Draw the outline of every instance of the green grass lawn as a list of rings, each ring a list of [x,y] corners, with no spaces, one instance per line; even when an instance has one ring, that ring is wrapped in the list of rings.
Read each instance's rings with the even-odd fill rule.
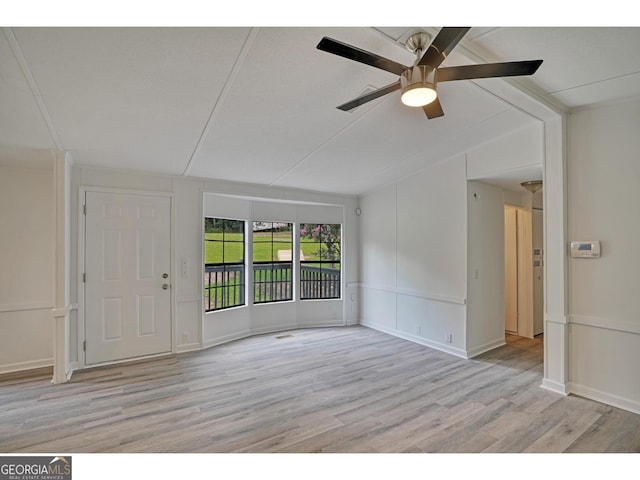
[[[291,250],[291,237],[289,233],[284,232],[274,234],[273,252],[272,253],[271,233],[262,233],[258,234],[254,237],[253,248],[253,258],[254,262],[277,261],[277,250]],[[227,241],[224,248],[224,262],[239,262],[244,258],[244,254],[242,240],[242,234],[238,233],[227,233],[225,238]],[[206,240],[222,240],[222,233],[205,233],[205,263],[209,264],[214,263],[221,263],[223,260],[223,255],[222,242],[212,241]],[[318,260],[318,243],[313,243],[303,242],[300,247],[306,260]]]
[[[291,270],[282,270],[256,269],[254,273],[254,292],[247,292],[249,298],[254,297],[254,302],[263,302],[291,298]],[[239,233],[225,233],[224,258],[223,253],[222,233],[205,233],[205,263],[209,264],[241,262],[244,258],[243,234]],[[235,273],[228,279],[229,285],[225,286],[223,282],[217,283],[212,276],[210,285],[205,277],[204,291],[206,309],[219,308],[245,302],[241,299],[244,286],[234,284],[243,280],[234,276],[241,273]],[[252,245],[254,262],[269,262],[278,260],[278,250],[291,250],[291,233],[287,232],[274,233],[273,238],[271,232],[265,232],[254,235]],[[299,244],[306,261],[319,261],[319,248],[326,248],[306,239]],[[320,266],[312,263],[306,265],[315,266]]]

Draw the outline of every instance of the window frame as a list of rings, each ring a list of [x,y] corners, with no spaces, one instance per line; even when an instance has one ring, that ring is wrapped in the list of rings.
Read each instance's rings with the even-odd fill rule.
[[[251,222],[252,228],[251,247],[252,251],[253,289],[252,304],[256,305],[260,305],[272,303],[289,302],[294,300],[294,250],[295,238],[294,234],[295,224],[291,222],[263,221],[255,220]],[[281,241],[274,241],[275,233],[274,229],[276,224],[287,224],[290,234],[290,243],[288,243],[291,253],[291,259],[287,261],[281,261],[274,258],[274,245],[286,243]],[[255,237],[256,231],[254,226],[259,223],[271,225],[269,241],[255,241]],[[256,244],[270,244],[270,260],[262,261],[256,261],[255,256],[255,248]],[[256,269],[256,265],[265,266],[269,264],[271,273],[268,280],[263,280],[257,281],[256,272],[265,270],[263,269]],[[269,291],[264,293],[265,297],[269,296],[269,299],[255,300],[262,295],[255,295],[265,286]],[[284,285],[285,296],[280,298],[273,299],[275,293],[276,298],[282,293]],[[289,269],[283,268],[274,269],[275,266],[285,266],[289,265]],[[280,278],[276,272],[276,278],[274,278],[274,272],[280,271]]]
[[[205,313],[215,312],[240,307],[247,306],[247,264],[246,260],[247,244],[247,221],[243,219],[236,219],[225,217],[213,217],[205,216],[204,236],[203,241],[204,270],[203,274],[204,284],[204,298],[203,305]],[[217,263],[206,263],[206,242],[218,242],[222,244],[221,262]],[[206,225],[207,219],[223,222],[222,236],[221,240],[214,239],[208,240],[206,237]],[[242,256],[240,261],[232,262],[225,262],[225,244],[242,243]],[[236,222],[242,224],[242,240],[226,240],[226,222]],[[219,286],[211,286],[211,272],[218,274],[222,274],[222,284]],[[235,273],[233,272],[240,272],[240,281],[229,284],[229,278],[231,273]],[[217,305],[218,292],[222,292],[220,296],[222,303],[220,307],[211,308],[212,300],[211,291],[214,291],[214,305]],[[234,292],[234,302],[229,304],[229,294],[232,289]],[[239,300],[235,302],[236,297],[235,293],[239,288]],[[222,267],[217,271],[213,269],[207,270],[208,267]]]
[[[298,240],[300,251],[303,251],[303,244],[318,244],[319,260],[302,260],[300,257],[298,262],[300,267],[299,289],[300,289],[299,297],[301,301],[316,300],[338,300],[342,299],[342,248],[343,224],[339,223],[314,223],[307,222],[299,224],[298,228],[300,233]],[[322,258],[323,245],[326,243],[322,241],[322,226],[339,226],[340,230],[339,238],[329,243],[338,245],[339,255],[339,259],[331,258],[326,260]],[[303,240],[302,230],[306,230],[309,226],[314,226],[319,228],[319,236],[317,241]],[[311,272],[320,274],[318,278],[305,278],[310,269],[316,266],[317,270]],[[310,291],[308,285],[319,285],[315,288],[312,286],[311,290],[318,292],[318,296],[305,296],[306,292]],[[337,278],[322,279],[324,271],[331,271],[333,278],[338,271]],[[333,265],[338,264],[338,269],[322,267],[329,264]],[[304,268],[305,264],[316,264],[312,267],[307,267],[306,272]],[[326,294],[327,290],[335,292],[329,296]]]

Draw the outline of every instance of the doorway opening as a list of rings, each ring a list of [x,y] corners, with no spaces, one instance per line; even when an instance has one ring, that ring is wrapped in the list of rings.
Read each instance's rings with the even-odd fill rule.
[[[543,238],[543,219],[542,198],[536,199],[536,195],[530,195],[530,204],[523,207],[508,204],[504,206],[504,251],[505,255],[504,266],[504,312],[505,336],[513,335],[523,337],[543,339],[544,332],[543,309],[543,277],[544,261]]]

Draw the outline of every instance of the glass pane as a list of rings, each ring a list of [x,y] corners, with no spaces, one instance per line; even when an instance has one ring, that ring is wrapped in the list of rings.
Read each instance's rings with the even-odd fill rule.
[[[272,246],[272,253],[273,257],[272,257],[274,261],[285,261],[289,262],[292,261],[292,244],[290,243],[278,242],[274,242]]]
[[[340,261],[340,243],[334,243],[326,242],[321,245],[321,259],[324,261]]]
[[[236,266],[232,265],[225,265],[225,276],[224,281],[227,286],[239,286],[244,284],[244,265],[238,265]]]
[[[223,248],[223,243],[220,241],[205,241],[204,250],[205,248],[205,264],[222,263],[223,259],[223,254],[222,256]],[[214,235],[220,235],[218,234],[206,234],[207,238]]]
[[[278,222],[273,224],[274,229],[274,233],[275,232],[279,234],[291,233],[292,232],[293,224],[291,223]]]
[[[274,229],[273,236],[273,240],[279,242],[287,242],[291,243],[293,240],[292,224],[278,224],[277,223],[278,227]]]
[[[324,243],[330,242],[333,243],[340,243],[341,225],[337,224],[325,224],[321,226],[320,233],[320,241]]]
[[[270,222],[253,222],[253,236],[254,242],[270,242],[272,236],[273,224]]]
[[[241,240],[240,242],[226,241],[224,244],[224,250],[223,259],[224,263],[235,263],[242,262],[244,258],[244,244]]]
[[[304,256],[305,261],[309,261],[320,260],[320,244],[314,244],[308,243],[310,244],[301,244],[301,249]]]
[[[272,261],[271,250],[271,235],[269,232],[268,242],[264,241],[256,241],[256,235],[254,232],[253,255],[253,262],[268,262]]]
[[[238,220],[224,220],[224,239],[227,241],[242,241],[244,238],[244,221]]]
[[[212,231],[215,232],[222,233],[224,229],[224,220],[222,219],[212,218],[210,222]]]
[[[320,225],[316,224],[300,224],[300,243],[319,242],[319,233]]]
[[[301,269],[312,270],[319,270],[322,264],[318,262],[303,262],[305,263],[301,263]]]

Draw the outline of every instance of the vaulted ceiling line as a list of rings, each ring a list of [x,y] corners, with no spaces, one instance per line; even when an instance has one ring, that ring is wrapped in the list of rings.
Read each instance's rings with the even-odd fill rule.
[[[618,75],[603,79],[589,82],[549,92],[549,95],[555,95],[566,92],[585,87],[602,84],[615,80],[636,76],[640,74],[639,70],[634,72],[626,73],[627,74]]]
[[[258,34],[259,28],[251,28],[235,61],[226,79],[219,95],[206,122],[193,151],[182,174],[184,176],[188,175],[194,159],[201,149],[204,142],[212,128],[225,99],[247,56]]]
[[[43,98],[39,90],[27,61],[24,55],[12,28],[4,27],[3,32],[8,42],[26,80],[30,88],[39,110],[46,125],[52,140],[58,150],[64,150],[63,144],[56,130]]]
[[[305,155],[299,160],[292,165],[267,184],[270,186],[276,186],[276,183],[283,179],[285,177],[292,171],[299,166],[305,161],[341,135],[349,130],[357,123],[381,105],[387,99],[382,99],[373,106],[354,119],[349,123],[329,137],[315,148]]]

